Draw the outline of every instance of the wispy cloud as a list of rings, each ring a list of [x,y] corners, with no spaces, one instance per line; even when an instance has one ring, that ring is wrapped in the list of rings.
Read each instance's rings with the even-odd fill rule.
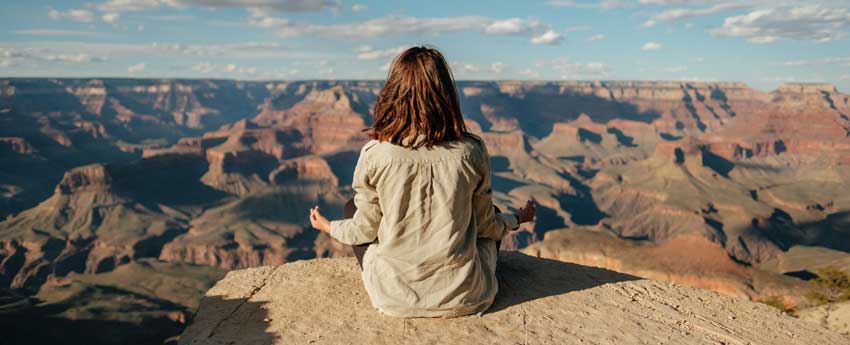
[[[145,70],[146,66],[146,64],[144,63],[138,63],[140,64],[135,64],[128,67],[127,69],[128,73],[133,74],[141,72]]]
[[[323,54],[300,50],[295,50],[276,42],[249,42],[229,44],[220,44],[204,45],[177,43],[170,43],[154,42],[147,45],[148,48],[152,48],[154,52],[168,53],[188,56],[203,57],[225,57],[241,59],[284,58],[320,58],[325,57]]]
[[[585,1],[573,0],[552,0],[547,2],[550,6],[557,7],[577,8],[594,9],[605,9],[603,10],[626,8],[632,7],[635,4],[631,1],[621,0],[607,0],[591,1],[583,0]]]
[[[688,70],[688,67],[686,66],[672,66],[674,67],[669,67],[664,69],[664,71],[671,73],[680,73],[684,72]]]
[[[850,57],[829,57],[825,58],[818,59],[800,60],[794,60],[782,62],[781,65],[789,67],[807,66],[818,65],[833,65],[837,64],[844,65],[850,67]]]
[[[402,52],[410,47],[410,45],[404,45],[396,47],[384,49],[375,49],[374,47],[367,45],[358,47],[355,51],[358,59],[365,60],[390,59],[398,55]]]
[[[450,62],[450,65],[454,73],[461,77],[477,77],[479,78],[483,75],[500,75],[505,72],[510,68],[505,63],[499,62],[494,62],[488,65],[483,65],[463,62],[461,61]]]
[[[76,54],[60,54],[41,56],[33,56],[31,57],[40,58],[49,61],[59,62],[69,64],[84,64],[94,62],[99,62],[107,60],[102,57],[94,57],[88,54],[84,53],[78,53]]]
[[[20,35],[41,36],[92,36],[90,37],[99,36],[107,36],[107,34],[102,32],[91,31],[69,30],[47,29],[29,29],[25,30],[17,30],[13,32]]]
[[[534,44],[554,44],[560,42],[560,35],[549,26],[544,24],[533,18],[525,19],[519,18],[497,19],[481,16],[433,17],[424,18],[408,16],[397,16],[393,15],[357,22],[330,24],[317,24],[301,22],[294,22],[288,19],[263,15],[254,15],[248,22],[253,25],[274,30],[280,36],[286,38],[300,36],[321,37],[339,39],[361,39],[396,36],[406,34],[433,35],[464,31],[475,31],[488,35],[526,35]]]
[[[88,23],[93,21],[95,16],[93,12],[88,10],[80,9],[71,9],[64,11],[57,10],[51,7],[52,8],[48,8],[48,16],[52,19],[56,20],[63,19],[67,19],[78,22]]]
[[[679,8],[667,10],[653,16],[642,24],[643,27],[651,27],[655,25],[659,22],[671,22],[694,17],[710,15],[739,9],[746,7],[744,4],[738,3],[721,3],[709,7],[699,8]]]
[[[746,14],[726,18],[722,26],[711,31],[714,35],[722,37],[736,37],[745,39],[750,42],[762,44],[775,42],[781,39],[804,40],[810,40],[820,42],[829,42],[844,35],[846,30],[850,25],[850,10],[846,7],[830,7],[816,4],[811,5],[776,7],[757,9]]]
[[[641,50],[646,51],[654,51],[659,50],[662,48],[662,44],[661,44],[654,42],[646,42],[641,48]]]
[[[536,64],[536,67],[544,69],[550,69],[554,72],[559,75],[560,79],[596,79],[605,78],[609,76],[611,72],[611,68],[607,64],[600,62],[592,62],[584,63],[571,61],[565,58],[561,58],[548,61],[541,61]]]
[[[218,8],[241,8],[250,10],[276,12],[307,12],[339,7],[338,1],[324,0],[108,0],[94,5],[99,10],[105,12],[125,12],[149,10],[165,6],[180,8],[185,7],[195,7],[215,9]]]
[[[552,30],[549,30],[539,35],[532,37],[531,41],[533,44],[544,45],[553,45],[559,43],[563,38],[561,34]]]
[[[595,42],[604,40],[606,37],[606,35],[602,34],[597,34],[587,38],[585,41],[588,42]]]
[[[332,24],[317,24],[293,22],[286,19],[263,16],[251,18],[251,23],[257,26],[276,29],[277,34],[283,37],[306,36],[340,38],[368,38],[392,36],[403,34],[436,34],[459,31],[481,29],[492,23],[489,18],[478,16],[444,17],[436,18],[425,18],[394,16],[385,17],[359,22]]]

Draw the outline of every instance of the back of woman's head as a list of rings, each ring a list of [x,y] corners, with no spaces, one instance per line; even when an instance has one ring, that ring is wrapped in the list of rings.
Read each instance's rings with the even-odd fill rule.
[[[373,111],[375,121],[369,132],[370,138],[382,141],[386,141],[411,148],[429,147],[445,141],[459,140],[467,131],[461,114],[459,101],[451,71],[444,57],[437,49],[424,47],[413,47],[400,54],[393,62],[385,85],[378,98]],[[420,135],[424,135],[424,140],[415,140]]]

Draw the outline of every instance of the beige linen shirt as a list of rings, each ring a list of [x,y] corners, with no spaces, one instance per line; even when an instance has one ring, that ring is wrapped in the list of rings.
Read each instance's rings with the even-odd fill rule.
[[[372,242],[364,257],[362,279],[373,305],[384,314],[399,317],[452,317],[483,312],[492,304],[498,289],[495,271],[497,249],[495,243],[509,231],[518,227],[517,218],[512,214],[495,212],[491,196],[489,155],[483,141],[473,134],[458,141],[448,142],[433,147],[414,150],[386,142],[370,141],[362,148],[355,170],[352,186],[356,193],[354,200],[357,210],[351,219],[331,221],[331,236],[346,244],[354,245]]]

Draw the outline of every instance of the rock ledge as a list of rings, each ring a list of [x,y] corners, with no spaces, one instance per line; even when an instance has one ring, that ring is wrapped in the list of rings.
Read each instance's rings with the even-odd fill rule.
[[[181,344],[572,344],[847,344],[850,339],[814,324],[790,317],[769,306],[723,296],[713,292],[635,277],[601,269],[533,257],[515,252],[501,252],[499,259],[500,291],[495,303],[485,315],[450,319],[402,319],[383,316],[373,309],[361,281],[354,258],[322,259],[233,271],[208,291],[193,322],[180,338]]]

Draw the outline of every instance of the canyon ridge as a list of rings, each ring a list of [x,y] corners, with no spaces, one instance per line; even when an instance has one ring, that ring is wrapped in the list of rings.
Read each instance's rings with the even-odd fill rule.
[[[336,218],[352,192],[350,183],[360,147],[367,141],[363,131],[372,121],[370,110],[383,84],[376,81],[278,81],[0,78],[0,317],[4,334],[14,324],[50,325],[51,332],[35,326],[17,327],[13,333],[37,343],[73,338],[95,344],[131,338],[137,343],[173,342],[192,318],[204,293],[231,270],[277,265],[307,259],[349,256],[349,249],[309,228],[306,209],[316,204]],[[585,81],[459,81],[458,88],[467,125],[485,140],[492,158],[493,187],[499,208],[513,209],[530,197],[538,204],[538,218],[503,241],[503,250],[713,291],[742,300],[762,302],[802,315],[793,323],[809,320],[846,333],[841,321],[820,322],[836,315],[806,297],[822,269],[850,270],[850,97],[827,84],[787,84],[767,93],[733,82]]]

